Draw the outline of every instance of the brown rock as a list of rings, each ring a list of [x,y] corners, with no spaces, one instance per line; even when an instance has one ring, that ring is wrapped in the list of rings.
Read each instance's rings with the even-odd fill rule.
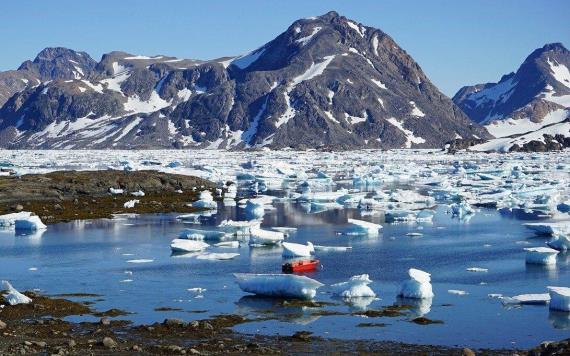
[[[462,356],[474,356],[476,355],[474,351],[468,348],[464,348],[462,351]]]

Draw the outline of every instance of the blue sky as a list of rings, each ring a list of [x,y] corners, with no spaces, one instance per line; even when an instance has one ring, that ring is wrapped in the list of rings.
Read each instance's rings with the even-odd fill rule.
[[[327,1],[305,0],[233,0],[183,1],[107,0],[89,1],[67,0],[49,1],[13,0],[3,2],[0,12],[1,49],[0,70],[14,69],[24,60],[33,58],[45,46],[62,46],[87,52],[98,61],[103,53],[118,50],[147,55],[164,54],[180,57],[206,59],[242,53],[255,48],[270,40],[283,31],[296,19],[325,13],[331,9],[366,25],[379,28],[393,37],[406,51],[412,55],[435,84],[450,97],[463,85],[498,80],[501,75],[516,69],[530,52],[548,42],[562,42],[566,47],[570,46],[570,0],[481,0],[473,1],[451,0],[416,1],[392,0]]]

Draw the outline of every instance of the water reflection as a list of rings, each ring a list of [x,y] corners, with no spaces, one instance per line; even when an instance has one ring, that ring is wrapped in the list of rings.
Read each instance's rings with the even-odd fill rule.
[[[289,301],[277,298],[271,298],[256,296],[244,296],[235,303],[238,308],[234,311],[238,314],[251,317],[262,318],[269,318],[301,325],[307,325],[319,319],[320,315],[317,313],[321,308],[303,305],[302,301],[298,306],[296,301]]]
[[[424,316],[430,313],[433,300],[432,298],[428,298],[420,299],[409,298],[397,297],[396,301],[396,305],[404,307],[409,305],[410,318],[412,319]]]
[[[570,313],[568,312],[559,311],[553,310],[549,310],[549,312],[548,319],[550,323],[554,328],[564,330],[570,330]]]

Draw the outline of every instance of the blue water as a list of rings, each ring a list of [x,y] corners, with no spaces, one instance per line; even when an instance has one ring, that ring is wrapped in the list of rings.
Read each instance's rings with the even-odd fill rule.
[[[48,295],[64,293],[93,293],[103,296],[71,299],[95,301],[94,308],[98,310],[117,308],[132,312],[126,317],[137,323],[160,321],[167,317],[198,319],[223,313],[239,313],[248,317],[273,317],[278,320],[242,324],[235,329],[248,333],[291,334],[298,330],[309,330],[320,336],[352,339],[356,338],[477,347],[530,347],[542,341],[566,338],[570,335],[570,314],[550,312],[547,306],[504,307],[498,300],[487,297],[491,293],[510,295],[529,293],[545,293],[548,285],[570,286],[570,255],[560,255],[556,267],[549,269],[525,265],[523,247],[544,245],[545,239],[536,237],[522,226],[524,216],[483,209],[467,222],[454,219],[442,207],[438,208],[432,224],[385,224],[381,215],[361,216],[358,210],[346,209],[307,215],[297,203],[279,203],[264,218],[264,226],[291,226],[299,229],[288,241],[353,247],[352,251],[323,253],[318,254],[324,269],[308,275],[327,285],[343,281],[356,274],[368,273],[374,282],[371,286],[379,298],[354,306],[334,298],[326,287],[319,289],[315,300],[336,303],[321,309],[283,306],[273,300],[252,297],[240,291],[231,274],[236,272],[279,273],[282,260],[280,248],[253,248],[243,245],[238,249],[211,249],[217,252],[239,252],[240,256],[230,261],[209,261],[171,256],[169,244],[187,224],[177,221],[174,215],[152,215],[110,220],[81,221],[50,226],[43,234],[17,236],[10,230],[0,231],[0,279],[8,279],[20,290],[37,289]],[[366,318],[348,315],[320,316],[311,314],[322,309],[344,313],[367,308],[378,308],[399,302],[395,295],[410,266],[431,272],[435,297],[431,305],[420,305],[408,315],[392,318]],[[373,238],[351,237],[340,233],[348,229],[348,216],[384,224],[382,235]],[[203,219],[203,226],[215,225],[225,218],[243,219],[241,208],[227,207],[214,216]],[[421,310],[429,310],[425,316],[445,323],[422,326],[409,322]],[[389,324],[385,327],[362,328],[355,325],[368,322]],[[196,287],[207,289],[199,298],[187,289]],[[467,267],[489,268],[487,273],[466,272]],[[181,308],[183,311],[157,312],[157,307]],[[467,295],[449,294],[448,289],[465,290]],[[150,263],[127,263],[134,259],[153,259]],[[405,236],[411,232],[420,232],[422,237]],[[84,320],[75,316],[70,320]]]

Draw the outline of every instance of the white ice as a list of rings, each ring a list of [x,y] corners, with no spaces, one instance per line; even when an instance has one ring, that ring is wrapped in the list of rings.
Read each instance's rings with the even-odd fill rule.
[[[245,292],[264,296],[290,298],[311,299],[315,297],[317,289],[324,284],[305,276],[299,276],[291,274],[259,274],[237,273],[234,275],[240,288]]]
[[[402,297],[409,298],[421,299],[428,298],[433,298],[434,295],[432,290],[432,286],[430,282],[431,278],[429,273],[422,271],[417,269],[411,268],[408,272],[410,279],[403,282],[398,295]]]
[[[7,290],[9,294],[5,294],[4,297],[8,303],[8,304],[12,305],[23,304],[27,304],[32,302],[32,299],[26,296],[15,289],[8,281],[4,280],[3,282],[2,280],[3,289]]]
[[[179,239],[173,239],[170,246],[173,252],[196,252],[201,251],[205,249],[210,246],[208,244],[202,241],[197,240]]]
[[[297,244],[299,243],[282,242],[283,249],[282,256],[285,257],[309,257],[313,254],[315,250],[311,242],[307,242],[307,245]]]
[[[335,284],[331,286],[334,290],[333,294],[346,298],[374,297],[376,297],[376,295],[372,289],[368,285],[373,282],[370,279],[368,274],[364,274],[360,275],[356,275],[350,278],[347,282],[343,282]]]

